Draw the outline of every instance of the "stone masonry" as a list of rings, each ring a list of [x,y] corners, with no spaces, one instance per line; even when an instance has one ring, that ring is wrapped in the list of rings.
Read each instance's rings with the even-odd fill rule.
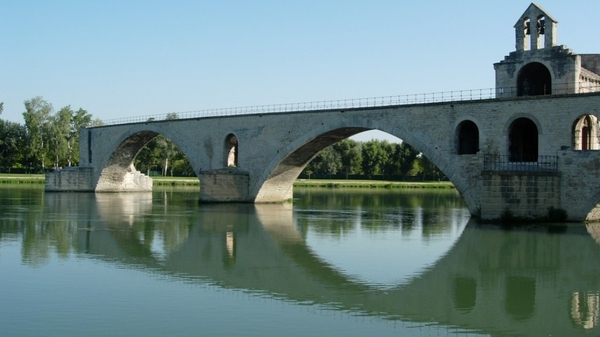
[[[527,118],[535,122],[539,135],[538,155],[557,156],[559,177],[560,187],[554,188],[556,197],[542,202],[537,208],[540,212],[553,205],[566,210],[571,221],[584,221],[600,201],[600,151],[577,151],[572,149],[574,134],[573,126],[580,116],[589,114],[600,118],[600,93],[574,95],[559,95],[397,106],[247,115],[161,121],[100,127],[83,130],[80,155],[80,169],[92,177],[92,182],[83,183],[82,187],[98,186],[101,176],[119,179],[131,170],[130,165],[135,155],[146,143],[149,135],[161,134],[170,139],[183,151],[206,187],[209,180],[215,181],[213,193],[206,189],[199,199],[209,201],[278,202],[289,199],[293,192],[293,182],[308,162],[322,149],[340,140],[369,129],[378,129],[402,139],[419,150],[446,174],[460,192],[472,214],[477,215],[488,209],[492,217],[505,209],[502,203],[484,204],[493,197],[484,195],[483,163],[485,155],[509,155],[509,128],[516,118]],[[479,133],[479,151],[474,154],[459,154],[457,150],[457,126],[466,120],[472,121],[477,125]],[[225,137],[234,133],[239,143],[237,168],[226,168]],[[240,176],[232,175],[232,171],[244,172]],[[54,183],[52,190],[62,189]],[[238,178],[248,180],[241,183]],[[217,179],[220,173],[223,179]]]

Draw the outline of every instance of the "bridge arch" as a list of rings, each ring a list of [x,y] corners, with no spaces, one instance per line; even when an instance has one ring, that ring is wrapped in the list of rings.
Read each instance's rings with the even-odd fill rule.
[[[313,129],[299,138],[281,147],[268,165],[266,165],[260,176],[250,188],[250,193],[256,195],[255,202],[269,202],[277,200],[284,200],[292,198],[294,180],[298,177],[307,164],[323,149],[342,140],[364,131],[375,130],[382,131],[399,138],[411,145],[429,159],[439,170],[445,174],[458,190],[470,211],[474,213],[477,209],[476,200],[473,196],[466,178],[456,173],[449,157],[445,156],[444,150],[434,145],[435,141],[420,133],[416,133],[405,123],[393,124],[371,119],[362,120],[337,120]]]
[[[97,166],[101,168],[95,175],[96,187],[96,191],[122,191],[151,190],[151,183],[149,188],[139,187],[140,179],[147,179],[134,167],[134,160],[146,144],[158,136],[161,135],[173,142],[183,153],[189,161],[192,167],[196,173],[199,165],[195,157],[186,152],[185,143],[168,130],[157,127],[151,123],[134,126],[135,127],[129,129],[120,136],[105,146],[106,152],[105,158],[101,158]]]
[[[521,68],[517,77],[517,96],[527,96],[548,95],[552,94],[552,76],[547,66],[539,62],[531,62]]]

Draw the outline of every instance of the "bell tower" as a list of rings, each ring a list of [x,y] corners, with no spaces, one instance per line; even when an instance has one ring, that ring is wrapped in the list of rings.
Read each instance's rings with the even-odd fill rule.
[[[520,51],[535,50],[545,48],[551,48],[557,45],[556,33],[557,21],[548,14],[539,6],[533,3],[532,3],[519,19],[515,25],[516,41],[516,50]]]
[[[515,44],[516,50],[512,52],[501,61],[494,64],[496,76],[496,94],[498,98],[506,97],[569,94],[600,91],[600,54],[577,55],[570,49],[564,45],[557,45],[557,20],[541,7],[535,3],[531,3],[515,24]]]

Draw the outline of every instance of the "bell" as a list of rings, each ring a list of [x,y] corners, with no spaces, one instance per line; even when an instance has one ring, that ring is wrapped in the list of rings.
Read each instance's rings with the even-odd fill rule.
[[[540,34],[544,34],[545,30],[545,20],[543,19],[539,19],[537,23],[538,33]]]

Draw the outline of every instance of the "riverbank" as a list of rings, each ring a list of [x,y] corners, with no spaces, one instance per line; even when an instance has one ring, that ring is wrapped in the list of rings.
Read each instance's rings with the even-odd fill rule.
[[[0,174],[0,184],[45,184],[45,174]]]
[[[297,179],[294,183],[294,187],[314,187],[337,188],[343,187],[344,188],[436,188],[434,189],[443,188],[454,188],[453,183],[446,181],[427,181],[417,182],[395,181],[367,180],[356,180],[314,179]]]
[[[435,182],[430,182],[426,181],[420,182],[407,182],[391,181],[369,180],[317,179],[297,179],[294,183],[294,187],[312,187],[335,188],[343,187],[346,188],[442,188],[454,188],[453,184],[447,181]],[[43,174],[0,174],[0,184],[42,184],[46,181]],[[184,177],[159,177],[152,177],[154,185],[161,186],[199,186],[199,182],[197,178],[193,177],[188,178]]]

